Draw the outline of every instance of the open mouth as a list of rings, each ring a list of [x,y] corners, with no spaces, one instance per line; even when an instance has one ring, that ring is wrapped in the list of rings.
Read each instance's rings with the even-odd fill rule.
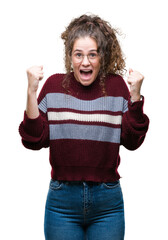
[[[90,78],[93,72],[92,70],[80,70],[80,73],[82,77],[86,79]]]

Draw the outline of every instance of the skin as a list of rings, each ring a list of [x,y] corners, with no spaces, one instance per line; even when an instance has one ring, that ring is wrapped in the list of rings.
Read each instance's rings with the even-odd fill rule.
[[[92,51],[96,51],[97,49],[97,45],[94,39],[93,39],[89,37],[84,37],[86,38],[80,38],[75,41],[72,52],[73,52],[77,49],[81,51],[85,55],[83,61],[80,63],[76,63],[72,56],[72,65],[74,70],[74,74],[77,81],[81,83],[84,86],[88,86],[94,82],[99,72],[100,66],[100,60],[98,59],[94,63],[90,63],[86,55],[90,52]],[[39,112],[37,100],[37,91],[39,86],[39,82],[43,79],[43,66],[34,66],[27,69],[28,86],[27,91],[27,102],[26,111],[27,115],[30,119],[34,119],[38,117],[40,113]],[[144,78],[144,76],[139,72],[132,69],[129,69],[129,75],[127,81],[130,87],[130,93],[131,99],[134,103],[134,101],[139,101],[140,99],[141,93],[140,95],[141,88]],[[87,70],[92,70],[92,74],[91,75],[87,77],[83,77],[80,73],[80,69]]]
[[[98,57],[94,62],[90,62],[87,57],[88,54],[91,53],[97,53],[97,45],[96,41],[92,38],[88,37],[83,37],[85,38],[80,38],[75,41],[73,46],[72,53],[72,65],[74,73],[74,75],[77,81],[81,83],[84,86],[88,86],[94,82],[99,72],[100,68],[100,58]],[[74,53],[81,53],[84,55],[85,55],[83,60],[80,62],[76,62],[74,57]],[[80,71],[81,70],[92,70],[92,74],[88,77],[83,76]]]
[[[139,72],[132,69],[129,69],[129,75],[127,79],[127,81],[130,87],[130,93],[131,99],[134,103],[134,101],[139,101],[141,96],[141,88],[144,78],[144,76]]]
[[[27,92],[27,100],[26,113],[29,118],[34,119],[38,117],[40,113],[39,112],[37,100],[37,92],[39,85],[39,80],[40,82],[43,78],[43,66],[33,66],[28,69],[27,70],[28,85]]]

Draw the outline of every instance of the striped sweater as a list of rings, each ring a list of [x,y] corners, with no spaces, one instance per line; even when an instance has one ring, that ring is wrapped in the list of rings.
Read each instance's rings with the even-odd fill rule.
[[[102,90],[98,78],[89,86],[84,86],[75,80],[73,72],[70,76],[69,92],[67,93],[62,86],[62,82],[65,74],[55,74],[48,78],[39,94],[38,101],[40,113],[39,117],[35,119],[29,119],[25,111],[24,119],[20,125],[19,130],[22,140],[23,145],[27,148],[37,150],[46,147],[50,147],[50,163],[52,168],[51,175],[52,179],[56,180],[77,181],[83,181],[106,182],[119,180],[120,176],[117,169],[120,163],[119,148],[122,145],[131,150],[137,149],[142,143],[145,137],[148,127],[149,122],[148,118],[143,112],[143,106],[144,100],[131,103],[128,89],[123,79],[118,75],[108,75],[105,82],[106,90],[106,96],[102,95]]]

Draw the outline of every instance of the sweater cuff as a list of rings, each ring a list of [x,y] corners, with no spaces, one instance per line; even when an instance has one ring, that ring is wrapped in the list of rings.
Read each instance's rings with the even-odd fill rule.
[[[37,118],[33,119],[30,119],[27,115],[25,110],[24,115],[23,125],[25,132],[26,132],[30,135],[36,137],[42,136],[41,135],[41,134],[43,130],[43,120],[40,114]]]
[[[130,99],[129,98],[128,105],[128,109],[129,109],[128,113],[129,117],[133,120],[133,119],[137,121],[138,122],[144,122],[144,117],[143,108],[144,102],[144,98],[142,95],[142,100],[133,102],[132,103]]]

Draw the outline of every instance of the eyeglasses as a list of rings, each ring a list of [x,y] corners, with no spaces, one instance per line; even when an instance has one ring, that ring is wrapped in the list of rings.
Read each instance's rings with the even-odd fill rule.
[[[78,62],[82,62],[85,56],[87,56],[89,62],[95,62],[98,58],[99,54],[96,52],[92,53],[94,52],[87,54],[89,55],[85,55],[79,52],[75,52],[73,55],[75,61]]]

